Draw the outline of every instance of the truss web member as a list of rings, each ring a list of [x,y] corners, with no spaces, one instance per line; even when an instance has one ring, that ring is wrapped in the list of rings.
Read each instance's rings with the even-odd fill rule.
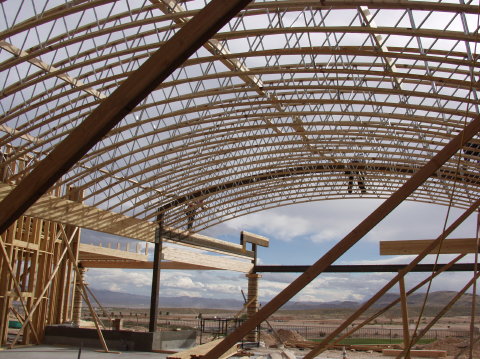
[[[349,165],[346,166],[346,170],[345,173],[348,177],[348,193],[351,194],[353,189],[354,180],[356,179],[358,184],[359,189],[360,189],[363,194],[367,193],[366,187],[365,184],[364,172],[363,171],[359,171],[358,166],[360,163],[364,164],[364,161],[356,160],[352,160]]]

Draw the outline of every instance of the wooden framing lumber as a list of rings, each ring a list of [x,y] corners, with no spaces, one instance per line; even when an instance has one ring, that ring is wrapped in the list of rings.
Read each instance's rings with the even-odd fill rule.
[[[355,325],[354,327],[335,339],[335,343],[340,343],[343,339],[347,338],[354,333],[364,326],[380,316],[399,303],[401,299],[400,297],[388,304],[371,316],[364,320],[360,323]],[[450,269],[457,262],[466,255],[459,255],[450,261],[448,264],[442,265],[439,264],[437,268],[430,270],[432,274],[423,280],[415,286],[406,292],[407,296],[413,293],[426,284],[434,278],[440,274]],[[472,268],[468,271],[473,271],[473,265]]]
[[[21,330],[19,330],[10,345],[10,347],[14,347],[22,331],[25,330],[27,325],[30,321],[34,313],[43,300],[45,294],[49,288],[56,275],[59,268],[61,267],[63,259],[67,252],[67,248],[65,247],[62,252],[51,274],[49,279],[46,283],[41,293],[37,298],[35,302],[32,306],[28,314],[22,324]],[[76,235],[78,227],[72,234],[69,239],[66,239],[70,246]]]
[[[222,0],[213,0],[177,32],[156,52],[145,62],[105,100],[77,127],[40,162],[0,204],[0,233],[2,233],[22,214],[34,203],[78,161],[103,137],[182,63],[244,7],[248,4],[251,0],[233,0],[226,2]]]
[[[258,245],[264,247],[269,247],[269,239],[263,236],[252,233],[245,231],[241,231],[240,238],[240,244],[245,247],[246,243],[250,243]]]
[[[218,256],[209,255],[190,251],[182,250],[171,247],[165,247],[162,251],[164,260],[179,262],[183,262],[196,265],[213,267],[220,269],[228,270],[246,273],[250,272],[254,265],[250,262],[235,260]]]
[[[164,239],[178,244],[192,246],[203,249],[226,253],[245,258],[254,258],[254,252],[245,249],[241,244],[237,244],[217,239],[196,233],[192,233],[178,229],[166,227],[163,233],[163,237]]]
[[[81,261],[82,265],[87,268],[112,268],[135,269],[153,269],[153,262],[142,262],[123,260],[94,260],[89,259]],[[161,265],[161,270],[221,270],[221,269],[209,266],[204,266],[191,264],[172,261],[164,261]]]
[[[18,295],[18,299],[21,303],[25,313],[28,315],[29,311],[25,302],[24,298],[23,298],[21,289],[10,262],[9,257],[6,251],[5,247],[4,242],[0,235],[0,247],[3,258],[4,265],[6,266],[10,275],[8,282],[13,282],[15,290]],[[34,335],[37,343],[41,343],[40,342],[36,329],[30,321],[29,325]],[[1,318],[4,325],[9,322],[5,318]],[[7,307],[10,307],[10,303],[7,302]],[[2,281],[5,283],[7,282],[6,278]]]
[[[411,350],[410,352],[413,357],[438,358],[445,357],[446,357],[447,353],[445,350]],[[382,352],[383,356],[393,356],[397,357],[398,355],[402,354],[403,351],[400,349],[383,349]]]
[[[380,241],[380,255],[408,255],[421,253],[427,246],[433,242],[433,240],[403,240],[399,241]],[[470,253],[477,253],[479,248],[478,247],[476,238],[457,238],[455,239],[447,239],[442,243],[441,248],[435,247],[430,254],[447,254]]]
[[[459,290],[443,308],[437,313],[433,319],[418,332],[415,332],[411,339],[410,346],[403,349],[403,354],[399,354],[397,358],[400,358],[400,356],[411,351],[411,347],[414,345],[430,330],[451,308],[465,293],[470,287],[476,283],[480,276],[480,272],[475,272],[471,279],[466,284],[463,288]]]
[[[139,262],[148,262],[148,256],[144,254],[109,248],[102,247],[95,245],[90,244],[80,243],[79,248],[79,260],[83,262],[88,261],[97,260],[95,261],[108,260],[127,260]]]
[[[81,88],[82,90],[98,99],[103,99],[107,97],[100,92],[92,88],[86,88],[85,84],[81,81],[62,72],[57,68],[51,65],[46,63],[40,59],[36,58],[30,58],[28,62],[46,72],[52,73],[56,73],[56,77],[66,82],[72,86],[77,88]],[[5,41],[1,39],[0,44],[0,48],[4,49],[19,58],[28,56],[28,53]],[[36,138],[30,136],[32,140]]]
[[[199,357],[209,352],[209,350],[222,341],[222,339],[218,339],[207,343],[203,344],[187,350],[173,354],[167,357],[167,359],[190,359],[193,357]],[[220,356],[219,359],[225,359],[230,357],[237,353],[237,347],[238,346],[234,345],[225,352],[225,353]]]
[[[211,255],[172,247],[163,247],[161,269],[174,269],[229,270],[238,272],[247,273],[251,271],[254,265],[250,262],[232,259],[224,256]],[[125,268],[148,269],[152,269],[152,262],[148,260],[148,256],[141,254],[80,243],[80,260],[85,267],[108,268]]]
[[[356,243],[409,196],[446,162],[451,157],[475,135],[480,131],[480,116],[478,116],[471,122],[428,162],[421,168],[404,184],[363,221],[306,271],[302,274],[261,309],[251,318],[246,321],[207,354],[204,359],[216,359],[235,343],[239,341],[259,324],[266,319],[283,305],[314,279]]]
[[[152,241],[154,230],[154,224],[149,222],[107,211],[66,199],[60,198],[54,196],[44,195],[26,211],[27,215],[48,220],[110,234],[141,240],[146,241]],[[2,183],[0,186],[0,199],[4,199],[8,194],[15,190],[16,187]]]
[[[81,289],[81,293],[89,309],[95,324],[96,329],[99,337],[99,340],[105,352],[109,352],[108,348],[103,336],[102,332],[100,328],[100,322],[98,317],[90,302],[87,291],[85,285],[82,280],[78,282]],[[68,240],[64,228],[60,226],[61,231],[63,235],[61,237],[66,248],[74,269],[78,278],[81,278],[81,273],[78,266],[77,260]]]

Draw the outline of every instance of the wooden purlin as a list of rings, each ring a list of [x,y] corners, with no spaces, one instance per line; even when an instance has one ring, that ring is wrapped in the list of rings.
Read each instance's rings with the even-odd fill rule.
[[[212,38],[203,45],[209,52],[215,55],[220,55],[220,61],[228,68],[232,71],[260,96],[266,100],[278,113],[283,113],[292,118],[292,122],[287,125],[300,137],[306,149],[321,158],[336,162],[336,160],[327,156],[324,150],[318,150],[312,142],[304,128],[304,124],[299,116],[293,115],[286,111],[285,107],[274,91],[267,92],[264,88],[264,84],[260,77],[254,74],[249,74],[250,69],[241,61],[235,57],[227,57],[231,54],[227,47],[216,39]],[[149,0],[155,4],[165,13],[177,13],[182,14],[185,10],[181,5],[174,1],[166,0]],[[261,119],[277,134],[284,135],[288,133],[276,124],[268,117],[265,117]],[[188,21],[189,19],[185,17],[179,17],[177,21],[181,23]]]
[[[38,58],[28,59],[28,62],[46,72],[52,73],[56,73],[56,77],[66,82],[70,85],[74,87],[79,88],[82,90],[98,99],[103,99],[107,97],[100,92],[94,89],[90,88],[86,88],[85,84],[81,81],[62,72],[57,68],[50,64],[48,64]],[[28,53],[5,41],[1,39],[0,44],[0,48],[1,48],[13,54],[19,58],[28,56]],[[36,143],[38,140],[36,138]]]

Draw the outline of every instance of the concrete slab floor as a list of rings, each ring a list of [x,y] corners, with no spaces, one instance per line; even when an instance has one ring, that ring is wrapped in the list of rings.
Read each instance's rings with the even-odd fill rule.
[[[169,354],[164,354],[149,352],[136,352],[130,351],[110,353],[101,352],[93,348],[83,348],[79,357],[79,348],[42,345],[36,346],[25,346],[12,349],[0,348],[0,359],[118,359],[124,358],[141,359],[146,359],[150,358],[161,359],[165,359]]]

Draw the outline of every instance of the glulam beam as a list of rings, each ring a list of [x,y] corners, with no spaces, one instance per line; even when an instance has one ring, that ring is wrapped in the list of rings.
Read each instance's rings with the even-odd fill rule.
[[[380,255],[406,255],[419,254],[434,241],[432,240],[402,240],[398,241],[380,241]],[[455,239],[446,239],[439,248],[439,245],[432,250],[431,254],[438,254],[477,253],[478,249],[477,238],[459,238]]]

